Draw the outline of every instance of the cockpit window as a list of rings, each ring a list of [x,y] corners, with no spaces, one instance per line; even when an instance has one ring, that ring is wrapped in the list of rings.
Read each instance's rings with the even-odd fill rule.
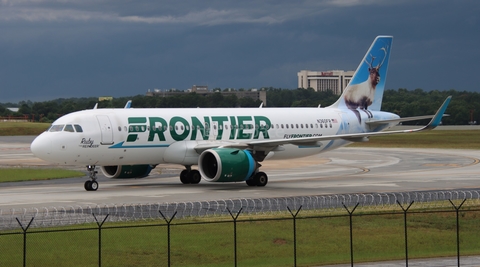
[[[63,123],[62,125],[52,125],[49,130],[49,132],[59,132],[63,130],[64,126]]]
[[[76,132],[83,132],[83,130],[81,126],[76,124],[74,125]]]
[[[69,132],[75,132],[75,131],[72,125],[69,124],[64,127],[64,131]]]

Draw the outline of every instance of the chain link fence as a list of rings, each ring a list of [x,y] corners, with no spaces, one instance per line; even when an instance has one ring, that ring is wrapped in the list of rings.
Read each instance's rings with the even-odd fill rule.
[[[79,205],[51,207],[11,209],[0,209],[0,230],[17,229],[18,225],[17,219],[21,221],[28,221],[34,217],[31,227],[45,227],[62,226],[95,223],[92,213],[101,216],[109,215],[107,222],[130,222],[154,219],[162,219],[160,211],[169,216],[176,212],[176,218],[219,216],[229,215],[229,211],[237,211],[241,209],[243,214],[265,214],[275,212],[285,212],[289,206],[295,208],[302,206],[302,210],[320,210],[331,211],[348,206],[353,206],[357,205],[375,210],[389,208],[398,203],[410,203],[414,200],[416,208],[433,209],[446,206],[441,201],[461,199],[467,199],[475,205],[480,204],[480,190],[455,190],[450,191],[401,192],[393,193],[349,194],[285,197],[281,198],[235,199],[188,202],[159,203],[137,204],[109,204],[80,206]]]

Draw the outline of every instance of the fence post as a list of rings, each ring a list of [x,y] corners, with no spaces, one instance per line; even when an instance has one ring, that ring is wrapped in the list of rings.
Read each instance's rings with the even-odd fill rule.
[[[405,251],[406,263],[406,267],[408,267],[408,244],[407,227],[407,212],[414,202],[415,201],[411,201],[407,208],[404,208],[398,200],[397,201],[398,205],[401,207],[404,213],[404,226],[405,244]]]
[[[168,220],[161,211],[160,209],[159,212],[167,224],[167,244],[168,262],[168,266],[170,267],[171,265],[171,253],[170,246],[171,248],[170,231],[171,221],[173,220],[177,213],[177,211],[176,210],[172,217]]]
[[[234,266],[236,267],[237,265],[237,229],[236,224],[238,216],[239,216],[243,209],[243,207],[242,206],[238,212],[237,212],[235,216],[233,214],[227,206],[227,210],[230,214],[233,220],[234,226]]]
[[[353,267],[354,264],[353,259],[353,230],[352,217],[353,213],[358,206],[359,205],[358,201],[354,208],[353,208],[351,212],[342,201],[342,204],[348,213],[349,214],[350,226],[350,244],[351,262],[351,266]]]
[[[93,212],[92,214],[97,224],[99,233],[98,238],[99,236],[98,242],[99,246],[98,247],[98,259],[99,265],[97,266],[101,267],[101,249],[102,245],[101,238],[101,229],[103,225],[107,219],[109,215],[108,213],[101,223],[100,224],[97,218]]]
[[[459,211],[463,204],[465,203],[466,199],[464,199],[458,207],[449,199],[449,201],[456,211],[456,229],[457,247],[457,266],[460,267],[460,247],[459,230]]]
[[[296,244],[297,246],[296,237],[296,218],[302,207],[302,205],[301,204],[298,210],[297,210],[295,214],[291,211],[289,207],[287,206],[288,211],[289,211],[293,218],[293,225],[294,243],[294,266],[296,267],[297,265],[297,252],[296,254],[297,249]]]
[[[22,224],[18,218],[17,216],[16,219],[23,231],[23,266],[25,267],[26,265],[26,239],[27,231],[29,228],[34,219],[34,217],[32,217],[32,218],[26,227],[24,228]]]

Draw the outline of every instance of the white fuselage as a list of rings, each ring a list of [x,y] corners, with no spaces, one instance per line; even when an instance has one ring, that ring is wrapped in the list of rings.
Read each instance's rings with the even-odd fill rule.
[[[246,143],[255,140],[271,140],[344,134],[369,131],[364,124],[360,124],[352,112],[348,110],[328,108],[196,108],[174,109],[95,109],[76,112],[64,116],[55,121],[50,129],[37,137],[31,145],[32,150],[37,157],[59,164],[78,165],[122,165],[175,163],[185,165],[196,165],[198,155],[193,148],[198,145],[217,146]],[[350,143],[342,139],[336,140],[320,141],[315,145],[306,146],[291,144],[285,144],[268,153],[267,159],[283,159],[303,157],[327,151]],[[378,119],[399,118],[393,113],[377,112]],[[186,144],[178,146],[179,142]]]

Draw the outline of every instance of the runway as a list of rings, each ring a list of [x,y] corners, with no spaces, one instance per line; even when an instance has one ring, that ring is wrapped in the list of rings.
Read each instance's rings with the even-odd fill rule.
[[[420,191],[431,190],[473,189],[480,188],[480,152],[473,150],[418,149],[352,148],[348,147],[301,159],[285,161],[265,161],[261,170],[268,174],[270,183],[265,187],[249,187],[244,183],[210,183],[203,181],[197,185],[184,185],[180,183],[178,176],[183,167],[171,165],[158,166],[149,177],[142,179],[108,179],[99,174],[99,191],[88,192],[83,189],[83,184],[87,177],[33,182],[0,183],[0,209],[43,207],[76,206],[111,204],[136,204],[174,202],[203,201],[226,199],[287,197],[296,196],[360,193]],[[33,156],[30,151],[29,145],[33,137],[0,137],[0,167],[9,166],[36,166],[43,167],[51,165]],[[70,168],[85,170],[83,166],[66,166]]]

